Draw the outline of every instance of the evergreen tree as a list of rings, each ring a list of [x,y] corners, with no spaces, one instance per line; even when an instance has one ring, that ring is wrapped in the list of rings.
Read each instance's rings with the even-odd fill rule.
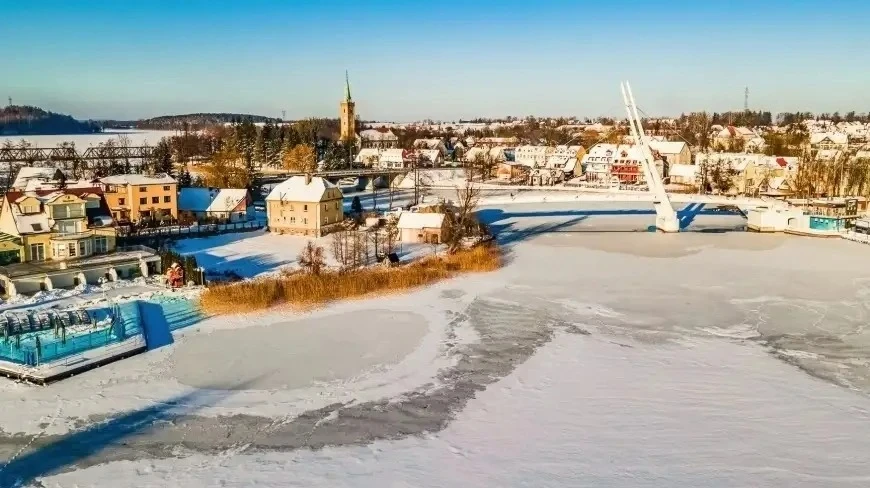
[[[354,196],[351,206],[351,212],[355,214],[361,214],[363,210],[363,208],[360,200],[358,196]]]
[[[185,166],[181,171],[178,176],[178,184],[180,188],[191,187],[193,182],[192,177]]]

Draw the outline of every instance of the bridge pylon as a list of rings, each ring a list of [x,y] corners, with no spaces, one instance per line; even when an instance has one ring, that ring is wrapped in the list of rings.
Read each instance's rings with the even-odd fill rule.
[[[622,94],[628,116],[631,132],[637,146],[640,151],[640,161],[649,190],[654,196],[654,207],[656,214],[656,228],[663,232],[680,232],[680,225],[677,215],[665,190],[662,178],[655,166],[654,157],[643,129],[640,117],[638,115],[635,101],[628,81],[621,83]]]

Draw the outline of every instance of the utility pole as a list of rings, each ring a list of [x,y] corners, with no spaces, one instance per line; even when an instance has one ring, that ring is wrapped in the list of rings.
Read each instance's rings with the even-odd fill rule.
[[[744,98],[744,111],[749,111],[749,87],[747,86],[745,87]]]
[[[282,115],[281,120],[282,124],[286,119],[286,110],[282,110],[281,113]]]
[[[12,105],[12,100],[11,96],[9,97],[8,98],[8,106],[11,107]]]

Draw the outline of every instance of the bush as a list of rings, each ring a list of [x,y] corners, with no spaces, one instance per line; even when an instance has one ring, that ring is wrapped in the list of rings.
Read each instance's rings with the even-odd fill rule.
[[[502,265],[501,251],[493,245],[482,245],[444,257],[433,257],[405,266],[390,268],[377,267],[360,269],[348,272],[302,273],[256,279],[208,288],[200,297],[201,306],[207,313],[220,314],[255,311],[281,304],[300,306],[320,305],[331,301],[379,293],[401,291],[433,283],[462,273],[494,271]]]

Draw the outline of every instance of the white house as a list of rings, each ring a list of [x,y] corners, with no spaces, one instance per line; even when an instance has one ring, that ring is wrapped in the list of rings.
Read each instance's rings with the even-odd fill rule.
[[[443,161],[443,153],[438,148],[434,149],[416,149],[414,156],[424,166],[438,167],[442,165]]]
[[[386,149],[381,152],[377,167],[384,169],[399,169],[407,167],[409,162],[407,151],[400,149]]]
[[[844,149],[848,146],[849,140],[848,134],[843,132],[816,132],[810,134],[810,146],[817,149]]]
[[[400,241],[407,243],[425,243],[436,244],[443,243],[448,237],[449,231],[445,214],[428,212],[424,213],[418,212],[402,212],[399,217],[397,227],[400,233]]]
[[[377,167],[380,160],[382,149],[369,147],[367,148],[361,148],[354,158],[354,163],[364,165],[370,167]]]
[[[185,216],[195,221],[206,219],[217,219],[232,222],[244,222],[248,220],[247,208],[250,202],[250,196],[247,189],[186,188],[182,188],[179,192],[178,205],[179,217]]]
[[[441,153],[442,158],[446,156],[449,152],[446,146],[442,140],[437,138],[430,138],[426,139],[416,139],[413,144],[414,149],[421,149],[436,150]]]
[[[525,165],[532,168],[546,166],[548,158],[555,150],[555,148],[550,146],[542,146],[524,145],[516,147],[514,160],[518,163]]]

